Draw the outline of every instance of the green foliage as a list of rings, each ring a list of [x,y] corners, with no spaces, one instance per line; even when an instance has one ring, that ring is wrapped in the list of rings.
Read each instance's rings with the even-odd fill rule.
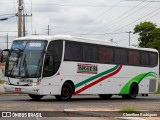
[[[140,37],[139,38],[139,46],[142,47],[147,47],[147,44],[154,41],[154,37],[152,32],[155,28],[156,30],[157,25],[153,23],[149,22],[142,22],[144,23],[141,22],[140,24],[136,25],[134,29],[134,33],[138,33]]]
[[[157,25],[153,23],[149,22],[143,22],[143,23],[141,22],[140,24],[136,25],[134,29],[134,33],[138,33],[139,35],[139,46],[141,47],[154,48],[158,50],[160,53],[160,28],[157,28]]]
[[[160,84],[159,84],[157,92],[157,94],[160,94]]]
[[[4,84],[5,81],[4,80],[0,80],[0,84]]]
[[[128,107],[124,108],[123,108],[118,112],[125,113],[140,113],[140,111],[134,108]]]
[[[147,47],[151,48],[155,48],[156,49],[160,52],[160,28],[155,28],[155,29],[151,31],[151,33],[153,37],[153,42],[148,43],[147,46]]]

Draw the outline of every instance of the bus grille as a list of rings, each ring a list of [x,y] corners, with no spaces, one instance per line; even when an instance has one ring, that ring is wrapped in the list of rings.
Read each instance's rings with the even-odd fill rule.
[[[150,79],[149,88],[149,92],[156,92],[156,79]]]

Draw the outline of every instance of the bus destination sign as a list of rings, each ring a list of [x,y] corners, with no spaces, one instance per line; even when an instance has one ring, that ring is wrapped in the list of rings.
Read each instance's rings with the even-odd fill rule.
[[[78,63],[77,66],[77,73],[91,74],[97,74],[98,69],[97,64],[84,64]]]

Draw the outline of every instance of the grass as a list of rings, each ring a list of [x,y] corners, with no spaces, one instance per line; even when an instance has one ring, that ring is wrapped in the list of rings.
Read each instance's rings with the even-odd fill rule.
[[[159,94],[160,94],[160,78],[158,79],[159,81],[158,89],[156,93]]]
[[[0,80],[0,84],[4,84],[5,81],[4,80]]]
[[[160,94],[160,83],[158,86],[157,94]]]
[[[135,108],[127,107],[126,108],[122,108],[119,112],[124,113],[140,113],[140,111]]]

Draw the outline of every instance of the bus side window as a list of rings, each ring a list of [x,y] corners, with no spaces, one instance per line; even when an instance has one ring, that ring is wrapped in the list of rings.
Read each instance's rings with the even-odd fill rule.
[[[53,62],[54,64],[53,60],[53,56],[46,56],[44,64],[43,75],[43,77],[48,77],[52,75],[53,75],[54,71],[53,67],[54,69],[54,65]]]
[[[129,57],[128,55],[129,59],[128,57],[129,61],[130,66],[131,65],[135,65],[136,66],[140,65],[140,52],[138,51],[129,50]]]
[[[99,62],[102,63],[113,63],[113,49],[108,47],[99,47]]]
[[[155,53],[150,52],[149,55],[150,66],[153,67],[157,66],[158,62],[158,55],[159,54]]]
[[[148,66],[149,64],[149,53],[147,52],[141,52],[141,65],[144,66]]]

